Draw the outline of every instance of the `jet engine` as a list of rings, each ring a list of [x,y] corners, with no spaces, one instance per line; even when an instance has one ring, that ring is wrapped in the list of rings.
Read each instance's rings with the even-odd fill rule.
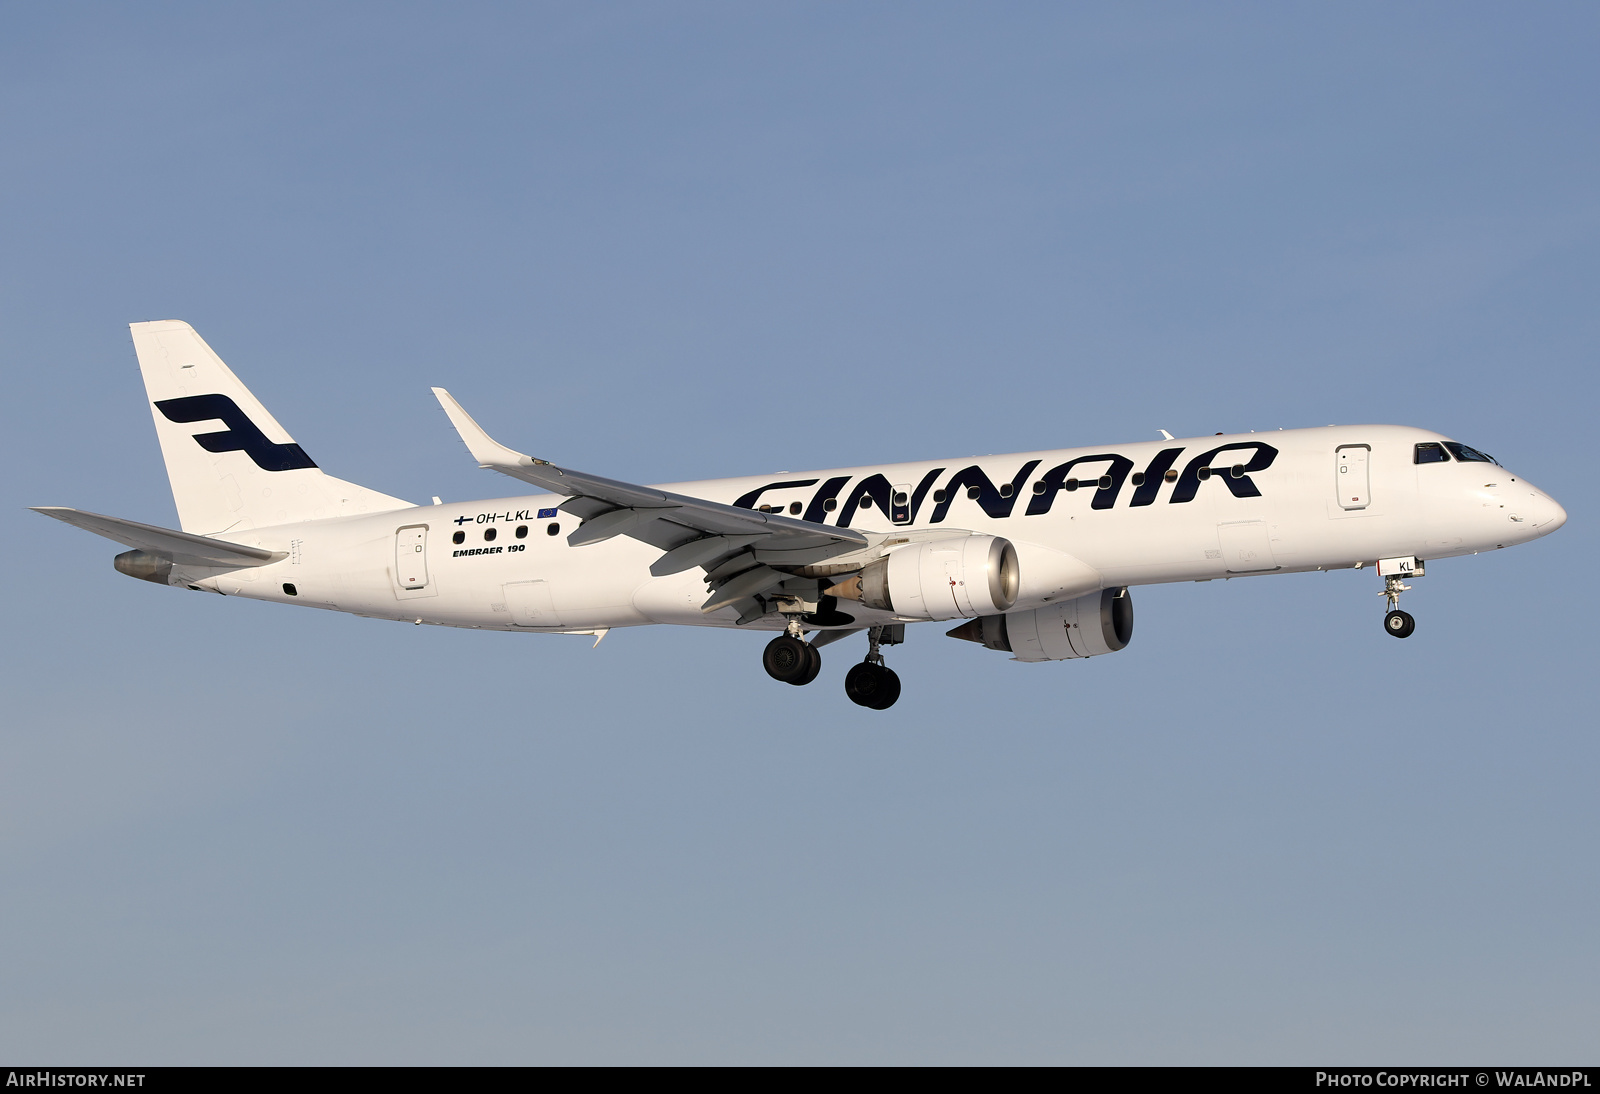
[[[891,612],[900,617],[939,620],[1003,613],[1015,604],[1020,580],[1016,549],[1008,540],[988,535],[969,535],[915,543],[899,548],[865,566],[858,575],[825,591],[830,595],[856,600],[871,608]]]
[[[1133,628],[1133,612],[1130,592],[1124,587],[1104,590],[1029,611],[982,616],[947,632],[948,636],[980,643],[988,648],[1013,653],[1015,660],[1030,662],[1083,658],[1119,651],[1130,642]]]

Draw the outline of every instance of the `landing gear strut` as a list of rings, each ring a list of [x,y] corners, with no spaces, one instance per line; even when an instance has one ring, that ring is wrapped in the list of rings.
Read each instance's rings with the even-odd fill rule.
[[[1384,577],[1385,585],[1383,592],[1389,609],[1385,617],[1384,624],[1387,633],[1398,638],[1407,638],[1415,631],[1415,620],[1410,614],[1398,608],[1399,595],[1403,592],[1410,591],[1411,587],[1403,583],[1406,576],[1423,576],[1424,572],[1421,560],[1410,557],[1380,560],[1378,566],[1380,576]]]
[[[893,644],[903,640],[903,624],[891,627],[875,626],[868,629],[869,651],[864,661],[856,665],[846,674],[845,685],[847,697],[857,704],[872,709],[888,709],[899,698],[901,687],[899,676],[886,666],[880,650],[880,644]]]

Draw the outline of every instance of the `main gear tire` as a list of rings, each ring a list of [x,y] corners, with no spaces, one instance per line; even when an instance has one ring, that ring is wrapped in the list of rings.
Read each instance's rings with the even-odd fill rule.
[[[773,639],[766,647],[763,654],[763,667],[772,678],[778,681],[797,685],[806,683],[813,679],[820,668],[820,655],[802,639],[785,634]]]
[[[797,686],[801,686],[811,683],[820,672],[822,662],[821,652],[809,643],[803,643],[807,654],[809,667],[801,676],[788,682]]]
[[[846,676],[845,687],[847,696],[852,702],[867,708],[881,710],[891,707],[900,696],[901,686],[898,676],[891,669],[871,662],[863,662],[854,666]]]

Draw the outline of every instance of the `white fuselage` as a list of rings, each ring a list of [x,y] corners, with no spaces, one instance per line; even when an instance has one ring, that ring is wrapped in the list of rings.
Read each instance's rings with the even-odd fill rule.
[[[1018,545],[1023,588],[1015,610],[1034,608],[1059,589],[1030,580],[1030,558],[1069,556],[1098,588],[1350,567],[1397,555],[1434,559],[1506,547],[1545,535],[1566,520],[1559,504],[1498,464],[1480,462],[1415,463],[1415,445],[1445,440],[1439,433],[1376,424],[1290,430],[672,484],[672,492],[873,532],[949,530],[952,536],[985,532]],[[560,496],[532,495],[418,507],[228,532],[231,541],[288,553],[280,562],[226,573],[174,572],[172,582],[238,596],[321,607],[373,617],[473,628],[579,633],[652,623],[733,626],[738,613],[729,607],[704,615],[705,575],[698,569],[658,578],[648,572],[662,550],[622,535],[587,547],[567,545],[579,519],[556,510]],[[846,603],[853,627],[893,621],[897,616]],[[779,630],[784,618],[770,613],[748,626]],[[1080,574],[1073,595],[1086,588]]]

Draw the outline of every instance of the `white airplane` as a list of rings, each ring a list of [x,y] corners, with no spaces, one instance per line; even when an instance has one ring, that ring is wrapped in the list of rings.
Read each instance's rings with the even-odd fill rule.
[[[1374,566],[1384,582],[1386,632],[1404,639],[1415,627],[1397,599],[1430,560],[1507,547],[1545,536],[1566,522],[1562,506],[1482,453],[1434,432],[1390,425],[1335,426],[1125,444],[643,487],[561,467],[497,444],[443,388],[433,392],[478,464],[537,488],[532,494],[422,507],[324,474],[186,322],[161,320],[130,325],[182,532],[58,506],[35,510],[133,548],[114,559],[123,574],[185,589],[343,611],[367,617],[468,628],[592,635],[596,643],[612,628],[658,623],[775,631],[762,660],[774,680],[810,684],[821,668],[820,647],[864,630],[869,652],[845,677],[846,693],[859,706],[887,709],[901,689],[880,648],[903,641],[906,623],[965,620],[948,633],[1029,662],[1083,658],[1122,650],[1132,637],[1131,585]]]

